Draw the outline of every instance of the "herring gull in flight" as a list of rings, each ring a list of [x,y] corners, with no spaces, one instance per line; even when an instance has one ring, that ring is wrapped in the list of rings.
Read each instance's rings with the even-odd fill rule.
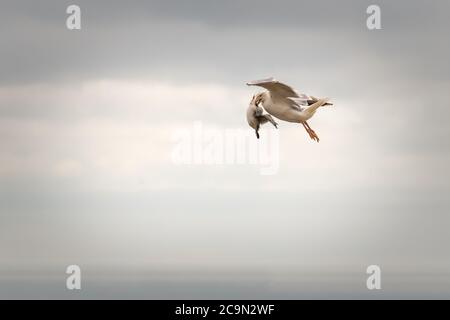
[[[271,115],[281,120],[297,123],[301,123],[312,139],[319,142],[319,138],[313,129],[312,130],[307,122],[315,113],[319,107],[323,106],[332,105],[332,103],[328,103],[329,98],[319,99],[305,94],[299,93],[291,87],[272,78],[267,79],[259,80],[248,82],[247,85],[252,86],[259,86],[267,89],[267,91],[259,93],[252,99],[253,103],[257,106],[261,103],[265,110]]]

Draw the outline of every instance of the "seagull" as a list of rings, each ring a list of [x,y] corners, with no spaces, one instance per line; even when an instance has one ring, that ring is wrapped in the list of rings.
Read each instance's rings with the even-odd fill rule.
[[[312,140],[319,142],[319,138],[313,129],[312,130],[307,122],[315,113],[319,107],[333,104],[328,102],[329,98],[320,99],[304,94],[298,93],[295,89],[272,78],[265,79],[247,82],[247,86],[259,86],[269,90],[256,94],[252,100],[258,106],[260,102],[266,111],[273,116],[281,120],[302,124]]]
[[[270,114],[263,114],[264,109],[256,104],[256,96],[254,95],[251,101],[247,110],[247,119],[248,123],[255,131],[257,139],[259,139],[259,129],[262,124],[269,122],[270,122],[276,129],[278,124],[276,123]]]

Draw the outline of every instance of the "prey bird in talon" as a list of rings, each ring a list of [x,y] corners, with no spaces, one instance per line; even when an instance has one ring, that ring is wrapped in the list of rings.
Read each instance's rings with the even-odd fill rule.
[[[276,123],[270,114],[266,114],[262,113],[264,112],[263,108],[257,105],[256,102],[256,96],[253,96],[253,98],[251,101],[247,110],[247,120],[249,125],[255,130],[256,136],[259,140],[259,133],[260,125],[261,125],[268,122],[270,122],[276,129],[278,124]]]
[[[313,129],[309,125],[307,122],[315,113],[319,107],[332,105],[333,104],[328,102],[328,98],[322,99],[318,99],[314,97],[299,93],[291,87],[278,81],[273,78],[266,79],[248,82],[247,85],[252,86],[259,86],[267,89],[267,91],[259,93],[252,99],[257,106],[261,103],[265,110],[271,115],[277,118],[288,122],[301,123],[311,138],[319,143],[319,138]]]

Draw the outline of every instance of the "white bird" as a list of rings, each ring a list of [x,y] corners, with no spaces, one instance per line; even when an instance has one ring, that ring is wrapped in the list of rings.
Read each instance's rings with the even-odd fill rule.
[[[307,122],[315,113],[319,107],[332,104],[327,102],[328,98],[322,99],[318,99],[314,97],[299,93],[291,87],[278,81],[273,78],[253,81],[246,83],[250,86],[259,86],[269,90],[258,94],[254,98],[254,102],[257,106],[260,102],[268,113],[281,120],[297,123],[301,123],[312,139],[319,142],[319,138],[315,132],[310,127]]]
[[[247,119],[248,123],[255,131],[256,136],[259,140],[259,129],[262,124],[269,122],[270,122],[276,129],[278,124],[276,123],[270,114],[264,114],[264,109],[256,104],[256,96],[253,96],[252,100],[251,101],[247,110]]]

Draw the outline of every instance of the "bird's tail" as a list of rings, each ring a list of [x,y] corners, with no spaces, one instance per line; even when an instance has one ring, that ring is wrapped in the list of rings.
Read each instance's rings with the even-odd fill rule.
[[[311,100],[310,98],[307,102],[308,102],[308,105],[311,105],[318,101],[319,99],[313,96],[310,96]],[[327,102],[322,106],[332,106],[333,104],[334,103],[328,102]]]
[[[325,105],[329,99],[330,98],[323,98],[325,99],[320,99],[302,111],[308,116],[308,118],[312,117],[318,108]]]

